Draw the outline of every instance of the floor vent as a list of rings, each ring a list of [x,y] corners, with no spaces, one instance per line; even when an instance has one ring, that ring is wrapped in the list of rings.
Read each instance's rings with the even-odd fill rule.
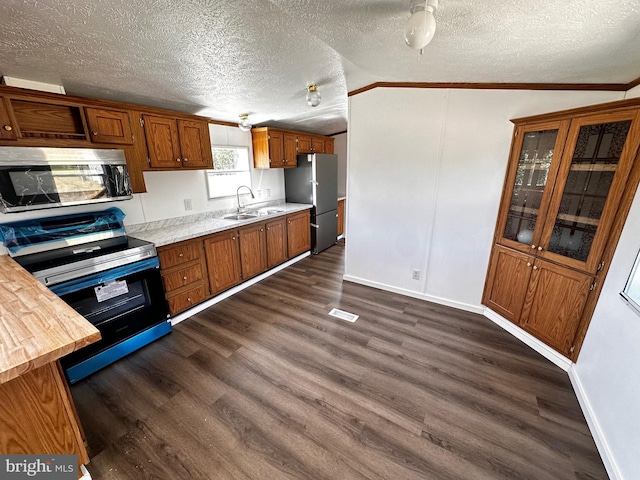
[[[360,316],[345,311],[334,308],[329,312],[329,315],[338,318],[352,323],[356,321],[359,317]]]

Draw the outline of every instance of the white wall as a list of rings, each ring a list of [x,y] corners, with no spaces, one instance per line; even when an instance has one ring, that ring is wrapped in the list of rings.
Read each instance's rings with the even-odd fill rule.
[[[624,96],[619,92],[572,92],[377,88],[349,98],[348,183],[349,203],[347,220],[349,235],[346,251],[345,278],[480,312],[480,303],[511,140],[513,126],[509,119],[620,99]],[[411,280],[412,269],[421,269],[421,280]]]
[[[206,185],[205,170],[190,171],[144,172],[147,193],[135,194],[131,200],[105,204],[58,208],[21,213],[0,214],[0,223],[8,223],[25,219],[47,217],[102,210],[114,206],[120,208],[126,215],[124,223],[130,225],[205,212],[228,209],[236,207],[236,196],[209,200]],[[255,202],[278,200],[285,200],[284,184],[284,175],[281,169],[268,170],[262,169],[253,169],[252,164],[253,159],[251,133],[242,131],[236,127],[209,124],[212,145],[248,146],[250,150],[250,161],[252,172],[252,188],[256,194]],[[186,212],[183,200],[188,198],[192,200],[192,210]],[[245,194],[242,198],[243,205],[251,199]],[[0,254],[6,254],[6,249],[0,246]]]
[[[347,133],[337,135],[333,136],[334,140],[334,152],[338,157],[338,197],[346,196],[347,159]]]

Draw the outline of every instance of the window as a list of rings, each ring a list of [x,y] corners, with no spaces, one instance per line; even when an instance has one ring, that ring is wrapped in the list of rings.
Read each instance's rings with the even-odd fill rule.
[[[249,166],[249,151],[247,147],[239,147],[223,146],[221,147],[212,147],[214,170],[207,170],[206,174],[209,198],[218,198],[236,195],[237,190],[242,184],[251,187],[251,174]]]
[[[636,259],[633,267],[624,289],[621,295],[633,309],[640,313],[640,252]]]

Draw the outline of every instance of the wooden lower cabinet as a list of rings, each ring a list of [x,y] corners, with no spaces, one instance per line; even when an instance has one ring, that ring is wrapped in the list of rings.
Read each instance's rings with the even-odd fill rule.
[[[487,306],[566,356],[571,356],[585,305],[595,279],[590,275],[580,272],[500,246],[496,245],[493,252],[483,302]]]
[[[204,241],[211,296],[241,283],[241,276],[239,256],[239,244],[238,233],[234,230],[230,230],[207,237]]]
[[[587,298],[593,283],[593,277],[549,262],[538,259],[534,262],[522,313],[520,323],[523,329],[567,356],[572,353],[574,342]]]
[[[169,245],[158,248],[158,253],[165,292],[171,316],[179,313],[203,301],[208,298],[209,290],[207,274],[207,267],[205,258],[204,247],[202,239],[197,239]]]
[[[291,258],[310,250],[311,244],[310,221],[310,210],[306,210],[302,212],[289,215],[286,217],[287,223],[287,241],[288,257]]]
[[[346,200],[342,199],[338,201],[337,208],[337,217],[338,221],[337,226],[337,234],[339,235],[343,235],[344,233],[345,208],[345,201]]]
[[[287,253],[287,228],[286,219],[282,217],[266,223],[265,227],[266,231],[267,259],[267,268],[271,268],[284,262],[288,258]]]
[[[267,252],[265,226],[263,222],[239,229],[239,247],[241,271],[242,280],[246,280],[255,276],[267,270]]]
[[[0,385],[0,452],[4,454],[78,454],[78,467],[89,462],[81,428],[78,420],[74,405],[61,369],[56,362],[51,362]]]

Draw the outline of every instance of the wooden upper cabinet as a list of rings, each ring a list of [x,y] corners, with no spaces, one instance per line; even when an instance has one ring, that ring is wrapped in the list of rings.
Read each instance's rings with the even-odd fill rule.
[[[298,143],[296,133],[267,127],[261,127],[252,129],[252,135],[254,162],[254,168],[295,168],[297,164]]]
[[[310,219],[310,214],[309,210],[304,210],[304,211],[287,216],[287,246],[289,259],[293,257],[310,250],[311,244]]]
[[[147,144],[150,166],[154,168],[179,168],[181,165],[180,148],[178,134],[177,124],[175,120],[170,118],[147,115],[143,115],[144,127]]]
[[[267,270],[266,245],[266,236],[264,223],[258,223],[239,229],[239,244],[241,271],[242,280],[246,280]]]
[[[16,122],[13,116],[10,101],[4,97],[0,97],[0,139],[5,140],[17,140],[19,133]]]
[[[297,149],[298,153],[312,153],[312,140],[310,135],[297,135]]]
[[[266,232],[267,262],[267,268],[271,268],[284,262],[287,258],[287,238],[286,219],[283,217],[267,222],[265,226]]]
[[[334,152],[334,138],[329,137],[325,139],[325,152],[323,153],[329,154],[333,154]]]
[[[148,149],[149,163],[152,168],[167,169],[198,168],[213,168],[212,155],[208,131],[208,126],[207,122],[183,120],[157,116],[143,115],[145,135]]]
[[[637,154],[640,141],[640,110],[586,116],[573,120],[569,130],[562,160],[542,233],[539,256],[576,269],[593,274],[597,271],[624,190]]]
[[[325,142],[324,138],[318,137],[312,137],[312,145],[311,147],[312,153],[325,153]]]
[[[269,166],[271,168],[280,168],[284,167],[284,144],[283,133],[273,131],[268,133],[268,144]]]
[[[85,107],[85,114],[90,134],[90,138],[93,143],[133,144],[133,139],[127,111],[96,108],[92,107]]]
[[[182,158],[182,167],[207,168],[213,168],[212,154],[208,129],[208,124],[201,121],[178,120],[178,128]]]

